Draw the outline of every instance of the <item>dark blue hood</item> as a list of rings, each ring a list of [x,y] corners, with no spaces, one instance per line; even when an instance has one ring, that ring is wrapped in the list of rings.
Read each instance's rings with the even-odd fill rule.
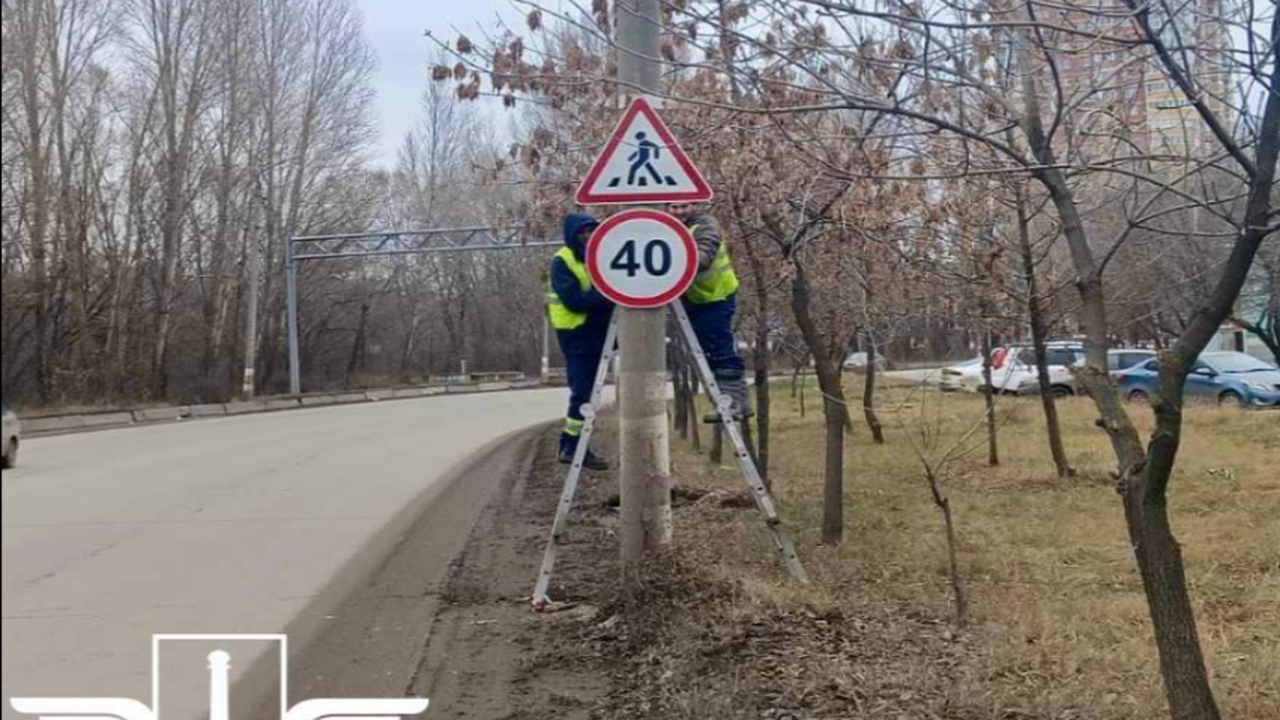
[[[592,216],[580,212],[567,215],[563,223],[564,239],[565,245],[571,249],[580,260],[585,254],[585,244],[579,241],[578,237],[584,229],[593,230],[601,224]]]

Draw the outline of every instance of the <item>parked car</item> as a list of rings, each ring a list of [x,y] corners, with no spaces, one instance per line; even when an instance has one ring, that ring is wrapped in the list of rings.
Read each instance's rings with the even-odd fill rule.
[[[983,367],[983,357],[978,357],[971,360],[945,368],[940,373],[939,388],[945,392],[958,392],[980,386],[982,381]]]
[[[1002,394],[1021,394],[1039,391],[1037,366],[1034,348],[1028,345],[997,348],[992,358],[992,384],[996,392]],[[1082,363],[1084,359],[1084,347],[1076,343],[1051,343],[1048,348],[1048,359],[1051,376],[1051,384],[1056,394],[1066,396],[1075,394],[1069,367]],[[980,363],[977,372],[973,377],[966,373],[959,378],[962,388],[981,393],[986,385]]]
[[[865,371],[868,364],[868,353],[864,352],[855,352],[846,359],[843,365],[846,370]],[[875,366],[877,371],[884,371],[888,369],[888,361],[883,355],[875,354]]]
[[[1109,350],[1108,363],[1110,373],[1115,377],[1123,371],[1154,359],[1158,356],[1154,350],[1125,348]],[[1050,372],[1052,386],[1059,397],[1081,395],[1083,390],[1078,386],[1075,374],[1068,368],[1058,369],[1051,365]],[[1034,374],[1018,388],[1018,395],[1038,395],[1040,391],[1038,379]],[[1078,361],[1084,363],[1083,354]]]
[[[1114,377],[1124,371],[1155,359],[1158,354],[1155,350],[1143,349],[1119,349],[1111,351],[1109,359],[1110,371]]]
[[[18,418],[11,408],[6,398],[0,398],[3,414],[3,432],[0,444],[3,452],[2,465],[3,469],[12,469],[17,463],[21,434],[21,426]]]
[[[1185,386],[1186,397],[1194,399],[1204,399],[1230,406],[1264,408],[1280,408],[1280,370],[1268,363],[1245,353],[1233,352],[1214,352],[1202,355],[1194,366]],[[1119,373],[1118,380],[1122,395],[1132,402],[1145,404],[1158,395],[1159,360],[1151,360],[1143,364]]]

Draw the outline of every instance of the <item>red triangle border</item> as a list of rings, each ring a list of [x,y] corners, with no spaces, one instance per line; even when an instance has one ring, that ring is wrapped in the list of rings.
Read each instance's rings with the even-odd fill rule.
[[[576,200],[579,205],[663,204],[677,202],[710,202],[714,196],[713,190],[675,138],[666,124],[645,98],[635,98],[614,131],[604,150],[597,158],[586,178],[581,184],[576,195]],[[602,175],[609,160],[625,139],[626,132],[639,114],[644,114],[653,126],[664,146],[695,185],[695,189],[689,192],[660,194],[649,192],[603,195],[592,194],[590,190]]]

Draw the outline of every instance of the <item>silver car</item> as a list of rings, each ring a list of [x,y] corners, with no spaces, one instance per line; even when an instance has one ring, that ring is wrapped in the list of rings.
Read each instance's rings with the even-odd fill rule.
[[[12,410],[6,398],[1,400],[3,407],[3,425],[2,446],[3,454],[2,465],[3,469],[12,469],[17,463],[21,434],[21,427],[18,417]]]

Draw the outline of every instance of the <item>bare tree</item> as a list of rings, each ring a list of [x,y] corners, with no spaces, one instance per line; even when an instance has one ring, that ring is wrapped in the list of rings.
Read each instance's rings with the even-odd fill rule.
[[[844,39],[824,41],[816,63],[744,33],[741,38],[806,80],[815,97],[806,107],[791,107],[787,112],[880,111],[894,115],[923,133],[942,133],[954,139],[953,165],[958,176],[981,172],[1025,174],[1039,185],[1051,201],[1076,271],[1088,365],[1081,377],[1095,403],[1119,461],[1127,518],[1147,594],[1171,711],[1179,719],[1219,717],[1200,648],[1179,548],[1169,523],[1166,497],[1180,443],[1183,387],[1192,364],[1231,313],[1263,242],[1277,234],[1274,187],[1280,144],[1280,78],[1272,51],[1280,37],[1280,17],[1258,13],[1252,2],[1216,17],[1193,5],[1177,10],[1125,0],[1129,14],[1083,9],[1065,14],[1085,21],[1074,23],[1039,17],[1044,10],[1033,3],[967,7],[892,2],[882,6],[820,0],[806,0],[803,4],[828,14],[819,20],[774,3],[762,3],[761,12],[805,38],[838,28]],[[1162,361],[1161,400],[1155,407],[1159,432],[1144,446],[1108,374],[1107,356],[1111,332],[1106,272],[1115,252],[1098,248],[1083,211],[1083,180],[1115,176],[1146,183],[1235,228],[1233,248],[1185,331]],[[1123,137],[1124,122],[1084,129],[1113,140],[1083,145],[1077,122],[1102,92],[1123,94],[1134,65],[1167,81],[1190,115],[1187,133],[1207,143],[1187,142],[1173,161],[1193,175],[1224,166],[1242,179],[1246,192],[1230,201],[1195,198],[1165,173],[1149,173],[1152,163],[1169,169],[1169,155],[1141,151]],[[878,98],[822,75],[833,55],[906,72],[909,90]],[[1086,46],[1075,54],[1091,55],[1099,44],[1129,52],[1116,71],[1072,88],[1062,68],[1073,38]],[[1204,66],[1246,70],[1250,91],[1231,94],[1192,67],[1192,58]],[[1227,112],[1249,115],[1246,137],[1232,132]],[[1179,36],[1180,22],[1198,28],[1200,42],[1192,47]],[[921,87],[950,87],[955,100],[940,103]],[[1006,144],[1000,131],[1012,126],[1028,151]],[[1241,28],[1249,40],[1236,47],[1224,27]],[[1151,219],[1136,213],[1129,226],[1141,226]],[[975,150],[993,159],[977,167]],[[1123,232],[1113,245],[1122,245],[1131,233]],[[1260,97],[1255,115],[1247,105]]]
[[[156,397],[165,397],[168,379],[169,344],[180,280],[181,257],[187,232],[187,216],[192,190],[190,186],[193,175],[199,171],[196,142],[207,107],[207,96],[214,72],[213,51],[216,6],[189,0],[160,0],[156,2],[134,2],[129,8],[135,28],[130,34],[135,66],[154,85],[159,101],[159,121],[160,155],[158,162],[161,186],[155,340],[152,353],[150,391]]]

